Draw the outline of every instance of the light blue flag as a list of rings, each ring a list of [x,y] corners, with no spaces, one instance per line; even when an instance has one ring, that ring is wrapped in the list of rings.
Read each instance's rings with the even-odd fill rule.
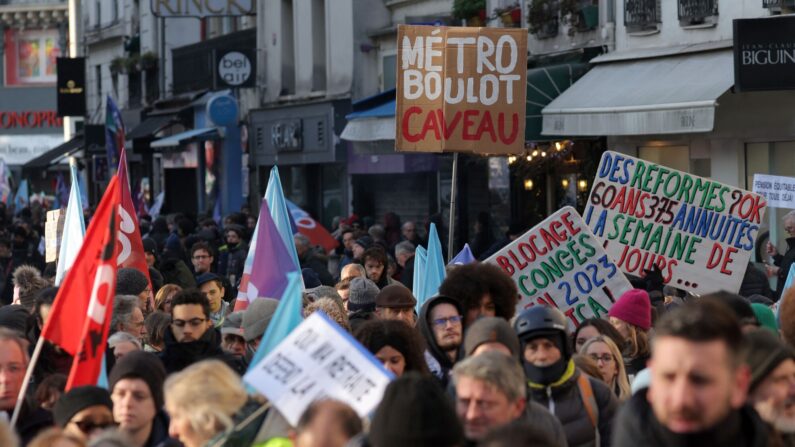
[[[415,297],[420,305],[438,293],[439,288],[444,280],[446,275],[445,264],[440,241],[438,235],[435,224],[431,223],[428,238],[428,244],[427,259],[425,263],[425,274],[423,280],[423,285],[420,295]]]
[[[75,160],[70,158],[71,182],[71,186],[61,240],[61,244],[59,249],[55,280],[54,285],[59,286],[66,273],[71,267],[79,252],[83,242],[85,233],[85,227],[82,198],[79,189],[79,185],[77,168]]]
[[[280,299],[279,303],[259,346],[249,365],[249,370],[255,367],[283,340],[303,321],[302,310],[302,292],[303,286],[301,272],[289,272],[287,275],[288,281],[288,285]]]
[[[476,262],[476,258],[474,256],[467,242],[464,247],[448,264],[448,266],[457,265],[465,265],[471,263]]]
[[[792,286],[795,279],[795,262],[790,268],[783,288],[782,297],[784,293],[784,292]]]
[[[104,389],[109,390],[109,382],[107,373],[106,358],[105,352],[102,355],[102,362],[99,376],[97,382],[97,386]]]
[[[300,266],[293,236],[294,236],[291,224],[291,217],[287,207],[277,167],[275,165],[271,171],[265,195],[270,211],[271,216],[288,251],[293,259],[296,266]],[[303,287],[303,282],[301,278],[301,284]]]
[[[419,316],[422,303],[419,298],[424,288],[424,283],[426,271],[425,267],[427,260],[427,252],[424,247],[418,246],[415,251],[414,266],[415,269],[413,279],[412,292],[417,300],[416,309]]]
[[[16,192],[14,200],[15,208],[15,214],[19,214],[23,208],[29,205],[29,192],[28,183],[26,179],[22,179]]]

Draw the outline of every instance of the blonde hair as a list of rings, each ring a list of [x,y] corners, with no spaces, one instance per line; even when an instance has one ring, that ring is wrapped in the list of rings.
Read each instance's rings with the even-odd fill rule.
[[[217,360],[206,360],[194,364],[181,371],[168,377],[164,385],[166,405],[180,412],[187,421],[194,432],[205,439],[211,439],[217,434],[231,429],[234,425],[232,417],[245,403],[248,397],[239,376],[226,364]]]
[[[626,371],[625,366],[621,352],[615,342],[607,336],[600,335],[586,341],[583,345],[580,351],[582,354],[586,354],[589,347],[594,344],[601,342],[607,346],[616,363],[616,368],[617,372],[613,384],[608,384],[614,392],[617,385],[618,391],[618,396],[619,401],[624,401],[631,397],[631,389]]]
[[[626,341],[624,352],[628,358],[632,358],[649,356],[651,351],[651,346],[649,341],[648,332],[632,324],[624,322],[626,325],[630,332],[630,334]]]
[[[174,294],[182,290],[181,286],[174,284],[166,284],[159,289],[156,295],[155,300],[155,310],[163,311],[163,305],[166,299],[169,295]]]

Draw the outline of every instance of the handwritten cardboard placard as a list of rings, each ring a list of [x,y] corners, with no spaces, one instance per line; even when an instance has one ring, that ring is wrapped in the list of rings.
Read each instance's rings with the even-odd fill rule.
[[[57,209],[46,212],[45,231],[45,262],[49,263],[57,261],[58,253],[61,244],[61,240],[65,219],[65,209]]]
[[[296,426],[301,415],[313,401],[323,398],[335,399],[347,403],[363,418],[373,411],[380,402],[387,386],[393,377],[374,356],[322,312],[314,312],[258,364],[249,370],[244,377],[245,382],[263,394],[285,417],[292,426]]]
[[[397,151],[439,152],[456,151],[495,154],[517,153],[524,149],[527,62],[527,31],[521,29],[419,26],[398,25],[396,137]]]
[[[660,268],[665,283],[684,290],[700,294],[723,290],[738,292],[755,244],[756,237],[766,209],[765,198],[751,192],[608,150],[602,157],[584,213],[585,220],[596,235],[604,240],[606,251],[624,272],[638,276],[655,265]]]
[[[754,174],[753,181],[753,192],[759,194],[765,198],[769,207],[795,209],[795,178],[761,174]]]
[[[605,317],[609,309],[618,297],[632,286],[609,257],[597,239],[574,208],[564,207],[486,260],[499,266],[517,283],[521,298],[517,306],[517,312],[537,304],[548,305],[558,308],[569,318],[572,327],[576,327],[585,319],[596,317]]]

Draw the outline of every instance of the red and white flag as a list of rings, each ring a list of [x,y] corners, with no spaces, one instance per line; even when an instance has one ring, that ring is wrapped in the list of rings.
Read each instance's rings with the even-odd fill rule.
[[[118,213],[120,218],[118,240],[120,246],[117,261],[118,268],[124,268],[128,267],[137,269],[145,275],[149,283],[150,295],[149,300],[150,309],[154,304],[154,298],[151,292],[153,290],[139,228],[139,223],[132,198],[128,176],[127,167],[126,150],[122,145],[117,174],[119,179],[121,198],[121,206]]]
[[[88,228],[77,258],[61,284],[49,317],[42,331],[42,337],[59,346],[74,357],[65,389],[86,385],[95,385],[99,376],[108,335],[115,291],[116,273],[117,268],[115,260],[118,253],[117,237],[119,225],[119,212],[121,200],[119,177],[115,175],[111,180]]]

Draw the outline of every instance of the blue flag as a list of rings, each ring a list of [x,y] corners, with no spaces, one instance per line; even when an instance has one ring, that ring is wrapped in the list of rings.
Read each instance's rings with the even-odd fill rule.
[[[473,254],[467,242],[464,247],[448,264],[448,266],[455,265],[465,265],[471,263],[476,262],[476,259]]]
[[[109,168],[118,165],[121,151],[124,146],[125,136],[125,131],[122,118],[121,113],[110,95],[108,95],[106,101],[105,133],[106,139],[106,149]]]
[[[291,224],[291,217],[287,207],[277,167],[275,165],[271,171],[265,195],[265,199],[269,207],[271,216],[288,251],[296,266],[300,265],[293,237],[295,233],[293,229],[295,224]]]
[[[415,269],[413,279],[412,292],[417,300],[416,309],[419,316],[421,307],[424,301],[420,302],[420,295],[424,287],[424,282],[426,270],[427,256],[427,252],[425,248],[421,246],[418,246],[415,251],[414,266]]]
[[[300,272],[291,272],[287,274],[287,287],[284,292],[259,346],[249,365],[249,370],[256,367],[267,355],[303,321],[302,310],[303,310],[302,295],[302,291],[303,287]]]
[[[79,183],[76,163],[74,159],[70,159],[71,185],[59,250],[54,284],[58,286],[76,259],[82,245],[86,231],[83,212],[83,205],[81,195],[79,191]]]
[[[436,295],[446,275],[445,265],[441,245],[436,228],[435,224],[431,223],[428,239],[428,244],[427,259],[425,265],[425,274],[423,280],[423,286],[419,295],[415,295],[419,305]]]
[[[15,214],[20,214],[21,210],[29,205],[29,193],[28,182],[26,179],[22,179],[16,192],[14,200],[15,210]]]

